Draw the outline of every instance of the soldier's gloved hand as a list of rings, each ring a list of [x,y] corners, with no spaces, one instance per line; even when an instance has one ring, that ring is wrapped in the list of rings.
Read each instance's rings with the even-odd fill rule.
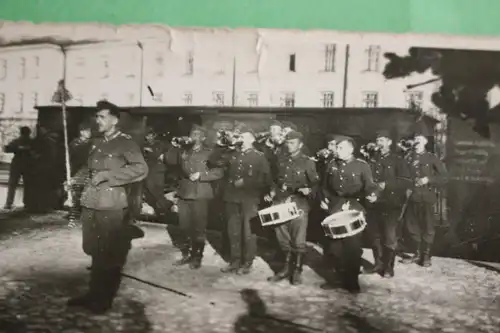
[[[429,180],[428,177],[425,177],[417,179],[416,184],[416,186],[423,186],[427,184],[428,184]]]
[[[105,171],[97,172],[91,180],[91,183],[93,186],[97,186],[107,181],[107,176]]]
[[[378,185],[381,190],[385,190],[386,186],[386,183],[385,182],[382,182],[378,183]]]
[[[243,179],[239,179],[234,182],[235,187],[239,188],[243,186],[244,184],[244,183]]]
[[[406,192],[406,196],[408,199],[411,195],[413,191],[411,189],[407,189]]]
[[[309,196],[307,195],[311,194],[312,190],[309,188],[301,188],[297,190],[299,191],[298,192],[305,196]]]
[[[329,208],[329,200],[325,198],[325,199],[321,201],[320,206],[323,210],[328,210]]]
[[[63,184],[64,190],[67,192],[71,190],[71,188],[75,183],[74,179],[72,179],[65,181]]]
[[[200,172],[196,172],[196,173],[191,174],[189,177],[190,180],[194,182],[195,181],[199,180],[200,176]]]
[[[372,194],[366,197],[366,198],[370,203],[374,203],[377,199],[377,196],[374,194]]]

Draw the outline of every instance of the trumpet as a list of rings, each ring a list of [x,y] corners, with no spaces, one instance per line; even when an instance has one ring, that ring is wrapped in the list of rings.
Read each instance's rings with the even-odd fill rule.
[[[363,157],[368,160],[374,160],[376,156],[380,151],[380,147],[376,143],[370,142],[360,147],[360,152]]]
[[[220,130],[217,133],[217,139],[216,144],[220,147],[228,148],[229,149],[233,150],[242,145],[242,140],[241,135],[238,131]]]
[[[194,145],[194,141],[191,137],[187,136],[179,136],[181,137],[176,137],[172,138],[171,143],[174,147],[179,148],[186,149],[190,149]]]
[[[402,139],[397,143],[397,147],[405,154],[409,153],[415,148],[416,144],[415,140],[411,139]]]
[[[333,152],[327,148],[322,148],[324,149],[319,150],[312,159],[313,161],[318,162],[324,162],[328,160],[333,157]]]

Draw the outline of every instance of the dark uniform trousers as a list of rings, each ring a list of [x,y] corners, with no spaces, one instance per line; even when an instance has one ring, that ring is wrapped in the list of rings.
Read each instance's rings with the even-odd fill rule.
[[[81,216],[83,236],[83,251],[92,258],[90,286],[90,292],[95,293],[94,297],[99,297],[110,305],[115,297],[121,282],[121,272],[126,263],[126,259],[131,246],[131,240],[127,233],[126,224],[124,224],[124,218],[126,213],[126,209],[112,210],[96,210],[83,207]]]
[[[192,244],[199,243],[204,244],[206,239],[206,230],[208,218],[208,212],[209,200],[199,200],[179,199],[178,203],[179,225],[181,231],[182,231],[177,245],[181,252],[189,251],[192,245]]]
[[[408,235],[412,242],[412,246],[416,248],[417,251],[422,244],[424,251],[430,251],[429,247],[433,244],[435,232],[434,206],[432,202],[418,202],[409,200],[405,216]]]
[[[299,217],[286,223],[281,224],[275,227],[276,237],[281,250],[285,253],[291,252],[304,254],[307,251],[306,240],[308,225],[308,221],[309,205],[306,199],[294,196],[291,201],[295,202],[299,210],[302,210],[302,215]]]
[[[165,198],[164,194],[165,184],[165,169],[162,167],[154,165],[149,167],[150,171],[147,177],[144,182],[143,190],[145,202],[153,208],[157,216],[162,220],[168,215],[173,204]]]
[[[389,205],[375,203],[375,205],[369,209],[367,221],[367,231],[374,247],[379,247],[380,253],[382,253],[382,247],[395,251],[398,244],[398,237],[397,233],[399,221],[400,208]]]
[[[251,263],[255,259],[257,250],[257,238],[252,228],[252,221],[257,217],[258,207],[258,203],[250,200],[249,201],[239,202],[225,202],[225,208],[227,219],[228,219],[227,230],[230,242],[230,256],[232,262],[247,263]]]

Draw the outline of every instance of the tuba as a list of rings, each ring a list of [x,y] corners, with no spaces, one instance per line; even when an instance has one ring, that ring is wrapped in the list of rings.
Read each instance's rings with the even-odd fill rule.
[[[366,160],[370,161],[374,161],[377,155],[380,151],[380,147],[375,143],[374,142],[370,142],[360,147],[360,153]]]

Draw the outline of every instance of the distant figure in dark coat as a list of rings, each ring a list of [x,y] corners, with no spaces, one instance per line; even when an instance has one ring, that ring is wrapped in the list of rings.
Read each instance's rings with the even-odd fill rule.
[[[14,154],[10,167],[8,186],[8,192],[4,209],[11,209],[13,204],[17,187],[22,177],[25,188],[29,182],[29,178],[28,173],[32,166],[33,139],[31,137],[31,128],[24,126],[20,128],[20,137],[12,141],[12,142],[5,146],[5,152]],[[29,203],[29,195],[26,195],[26,189],[23,200],[25,208]]]

